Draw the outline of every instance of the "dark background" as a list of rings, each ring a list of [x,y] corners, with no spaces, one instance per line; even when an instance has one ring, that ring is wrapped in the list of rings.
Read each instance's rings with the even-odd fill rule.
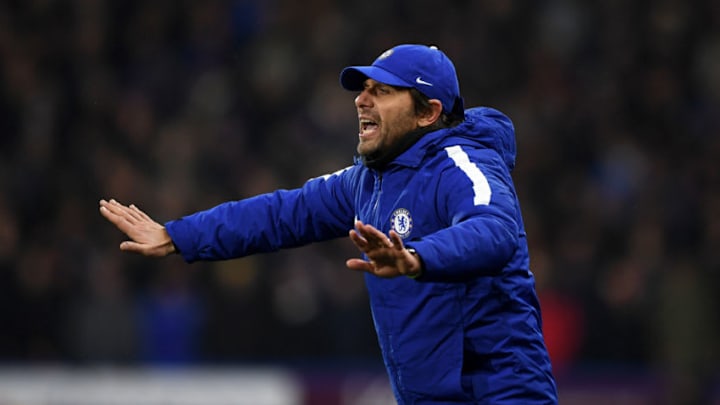
[[[382,51],[398,43],[435,44],[455,61],[466,106],[489,105],[504,111],[515,121],[519,151],[515,179],[524,212],[548,342],[559,379],[578,373],[647,375],[666,381],[667,397],[700,402],[718,385],[720,281],[720,3],[711,0],[607,1],[296,1],[225,0],[193,1],[7,0],[0,3],[0,364],[216,365],[267,362],[379,367],[380,360],[361,275],[345,270],[344,259],[358,255],[347,239],[226,262],[187,265],[178,257],[154,260],[123,254],[117,248],[124,237],[97,213],[97,200],[106,197],[137,204],[160,223],[229,200],[300,185],[307,179],[343,168],[353,161],[357,127],[352,94],[339,88],[338,74],[345,65],[370,63]]]

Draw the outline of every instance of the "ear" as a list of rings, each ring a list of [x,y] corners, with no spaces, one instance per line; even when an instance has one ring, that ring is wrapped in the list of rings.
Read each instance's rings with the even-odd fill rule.
[[[430,108],[425,111],[418,117],[418,127],[426,127],[435,123],[440,117],[442,113],[442,103],[437,99],[429,99]]]

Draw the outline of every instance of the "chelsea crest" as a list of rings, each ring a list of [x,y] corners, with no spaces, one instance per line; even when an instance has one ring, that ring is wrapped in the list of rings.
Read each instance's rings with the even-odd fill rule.
[[[395,231],[401,238],[405,238],[410,235],[413,226],[412,219],[410,213],[407,209],[403,208],[399,208],[394,210],[391,216],[391,229]]]

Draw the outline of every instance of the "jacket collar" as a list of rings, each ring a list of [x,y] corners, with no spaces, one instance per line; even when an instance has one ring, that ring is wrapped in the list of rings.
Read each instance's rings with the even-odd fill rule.
[[[401,153],[393,160],[387,166],[403,166],[413,168],[419,167],[427,154],[437,149],[437,146],[445,136],[449,128],[442,128],[424,134],[413,144]]]

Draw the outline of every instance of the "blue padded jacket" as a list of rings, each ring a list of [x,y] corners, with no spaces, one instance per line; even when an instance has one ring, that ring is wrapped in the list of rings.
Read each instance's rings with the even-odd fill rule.
[[[356,218],[386,233],[393,229],[422,257],[425,270],[421,278],[396,277],[388,280],[365,274],[377,337],[398,404],[557,404],[557,392],[542,334],[540,310],[529,265],[528,247],[519,204],[511,176],[516,154],[514,127],[507,117],[493,108],[479,107],[466,110],[465,121],[455,127],[429,132],[380,171],[369,169],[359,162],[335,173],[307,181],[301,188],[274,192],[224,204],[165,224],[169,233],[186,261],[228,259],[347,236]]]

